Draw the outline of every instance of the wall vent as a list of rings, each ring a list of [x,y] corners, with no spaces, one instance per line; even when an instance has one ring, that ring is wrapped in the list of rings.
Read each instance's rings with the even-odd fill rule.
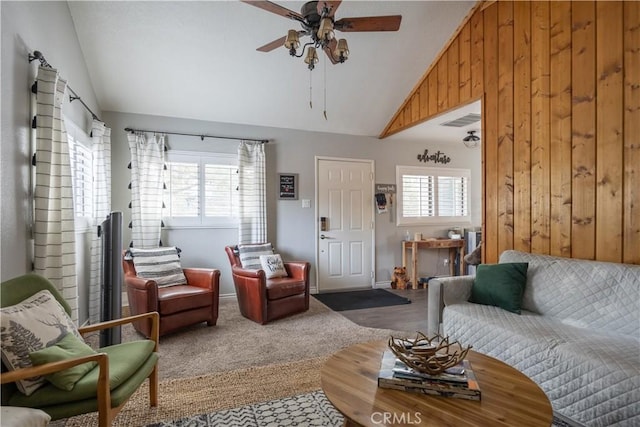
[[[471,113],[457,119],[447,122],[441,123],[442,126],[457,127],[463,127],[479,121],[481,120],[481,114],[475,113]]]

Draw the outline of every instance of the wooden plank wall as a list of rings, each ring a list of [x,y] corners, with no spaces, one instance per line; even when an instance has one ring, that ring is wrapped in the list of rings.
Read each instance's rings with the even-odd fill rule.
[[[381,134],[382,138],[427,120],[439,114],[478,99],[483,99],[483,202],[484,262],[497,262],[500,252],[510,249],[568,257],[640,264],[640,2],[497,1],[488,6],[474,9]]]

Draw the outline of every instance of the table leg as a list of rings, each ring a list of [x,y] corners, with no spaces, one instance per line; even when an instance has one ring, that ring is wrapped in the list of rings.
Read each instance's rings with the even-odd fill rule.
[[[449,268],[450,276],[454,276],[455,274],[455,258],[457,253],[457,249],[455,248],[449,248]]]
[[[416,241],[413,241],[412,244],[412,276],[411,274],[412,280],[412,289],[416,289],[418,288],[417,279],[417,257],[418,245]]]
[[[465,253],[465,244],[462,244],[464,245],[460,247],[460,252],[459,250],[460,256],[460,274],[461,276],[466,274],[465,270],[466,266],[465,259],[464,261]]]

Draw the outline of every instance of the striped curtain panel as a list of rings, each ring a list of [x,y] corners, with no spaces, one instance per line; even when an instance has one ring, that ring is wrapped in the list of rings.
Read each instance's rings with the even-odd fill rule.
[[[91,244],[90,249],[90,257],[91,261],[90,268],[89,299],[89,322],[95,323],[100,321],[101,266],[102,260],[102,243],[95,230],[105,219],[111,211],[111,130],[101,121],[93,120],[91,133],[92,139],[92,169],[94,176],[92,187],[92,227],[94,231],[90,233]]]
[[[163,202],[162,198],[164,183],[163,179],[165,134],[157,134],[148,140],[144,133],[129,133],[128,137],[131,159],[131,218],[132,240],[129,246],[139,248],[153,248],[160,246]]]
[[[266,205],[265,153],[263,143],[242,141],[238,147],[239,179],[239,244],[267,242]]]
[[[34,201],[34,272],[48,278],[61,293],[72,309],[71,317],[76,324],[78,320],[78,294],[77,285],[73,193],[68,141],[61,110],[66,88],[66,81],[60,78],[56,69],[39,67],[37,77],[36,138],[36,171]]]

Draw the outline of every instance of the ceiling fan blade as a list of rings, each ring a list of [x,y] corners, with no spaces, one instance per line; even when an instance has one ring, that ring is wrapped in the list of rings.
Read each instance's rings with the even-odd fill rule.
[[[332,17],[334,16],[336,11],[340,5],[342,1],[343,0],[335,0],[331,1],[327,0],[319,0],[317,6],[317,10],[319,15],[322,16],[322,13],[325,6],[329,9],[328,17]]]
[[[396,31],[399,29],[402,17],[401,15],[393,15],[389,16],[358,17],[354,18],[343,18],[335,22],[334,29],[344,32],[355,32],[378,31]]]
[[[279,38],[256,49],[257,51],[264,52],[269,52],[279,47],[285,46],[284,45],[284,43],[286,39],[286,36],[282,36],[284,37]]]
[[[336,47],[337,43],[336,39],[332,39],[328,44],[323,50],[324,50],[327,56],[332,63],[333,64],[337,64],[338,62],[334,57],[333,53]]]
[[[304,18],[298,13],[279,5],[269,1],[265,0],[240,0],[243,2],[262,9],[284,17],[295,20],[299,21],[304,22]]]

